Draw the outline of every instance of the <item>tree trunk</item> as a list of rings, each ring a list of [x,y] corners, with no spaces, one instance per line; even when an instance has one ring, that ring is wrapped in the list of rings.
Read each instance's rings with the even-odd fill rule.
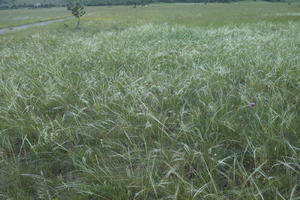
[[[78,19],[76,28],[79,28],[80,22],[80,16]]]

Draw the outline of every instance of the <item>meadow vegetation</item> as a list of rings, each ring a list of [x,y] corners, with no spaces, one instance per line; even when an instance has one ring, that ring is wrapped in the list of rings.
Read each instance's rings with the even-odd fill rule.
[[[66,11],[66,8],[55,8],[47,9],[43,8],[41,9],[16,9],[4,10],[0,10],[0,28],[7,27],[17,26],[19,25],[28,24],[36,22],[44,21],[73,16],[70,12]]]
[[[149,200],[156,199],[255,200],[300,200],[300,59],[299,55],[300,15],[300,5],[257,3],[243,4],[173,5],[164,4],[137,9],[127,7],[87,8],[87,16],[82,17],[81,29],[66,28],[63,23],[73,25],[74,20],[0,36],[0,199],[30,200],[35,199],[59,200],[64,199],[110,199],[117,200],[132,199]],[[255,107],[248,106],[252,102],[256,102]]]

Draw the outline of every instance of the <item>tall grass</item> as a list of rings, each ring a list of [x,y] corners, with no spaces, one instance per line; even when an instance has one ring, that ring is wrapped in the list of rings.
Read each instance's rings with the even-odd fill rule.
[[[10,39],[0,45],[0,198],[7,199],[198,199],[277,199],[293,200],[300,199],[300,175],[299,122],[300,90],[299,23],[273,24],[261,22],[256,24],[215,28],[191,28],[174,25],[139,25],[122,30],[106,31],[90,34],[83,30],[75,32],[67,30],[60,33],[55,30],[37,33],[18,41]],[[247,106],[251,102],[256,102],[256,107]]]

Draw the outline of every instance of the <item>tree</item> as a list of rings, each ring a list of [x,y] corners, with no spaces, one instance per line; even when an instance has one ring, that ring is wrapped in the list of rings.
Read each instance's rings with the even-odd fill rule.
[[[12,7],[17,7],[16,4],[16,0],[11,0],[12,4]]]
[[[72,7],[71,11],[74,17],[76,17],[78,21],[77,20],[77,24],[76,28],[80,27],[79,26],[81,17],[86,14],[86,11],[85,11],[83,6],[81,4],[77,3],[76,2],[75,6]]]

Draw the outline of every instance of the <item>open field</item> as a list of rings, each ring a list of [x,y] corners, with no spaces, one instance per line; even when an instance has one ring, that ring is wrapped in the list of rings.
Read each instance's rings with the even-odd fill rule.
[[[28,24],[36,22],[50,20],[72,16],[71,13],[66,10],[66,8],[53,8],[47,9],[43,8],[39,9],[29,9],[25,8],[27,9],[16,9],[4,10],[0,10],[0,28],[7,27],[15,26],[19,25]]]
[[[257,3],[240,3],[220,4],[220,3],[204,5],[203,3],[199,4],[175,4],[171,6],[168,4],[158,4],[150,5],[150,7],[144,8],[134,9],[130,6],[118,6],[109,8],[103,7],[89,7],[87,10],[90,15],[84,18],[90,24],[96,25],[99,23],[108,22],[113,23],[120,22],[120,25],[129,25],[153,23],[165,23],[182,25],[187,26],[220,26],[234,24],[238,24],[256,22],[262,21],[275,22],[299,21],[300,17],[300,4],[289,5],[286,3],[267,3],[259,2]]]
[[[133,9],[132,6],[95,7],[87,7],[86,9],[88,14],[82,19],[86,22],[85,25],[93,29],[101,29],[104,24],[111,25],[115,25],[119,27],[126,27],[134,25],[146,24],[150,23],[155,24],[167,23],[188,26],[211,26],[213,27],[234,24],[250,23],[262,21],[275,22],[299,21],[300,17],[300,3],[289,5],[286,3],[268,3],[258,2],[256,3],[248,3],[212,4],[204,5],[203,3],[199,4],[174,4],[170,6],[169,4],[153,4],[146,8]],[[6,27],[30,23],[71,16],[71,13],[65,8],[54,8],[48,9],[43,8],[39,9],[28,9],[6,10],[0,10],[0,27]]]
[[[27,200],[37,199],[58,200],[112,199],[117,200],[135,199],[140,200],[165,199],[246,200],[300,200],[300,194],[300,43],[300,7],[297,3],[292,6],[280,3],[259,3],[214,4],[204,5],[171,4],[153,5],[147,8],[115,7],[98,8],[94,7],[87,8],[88,15],[83,18],[80,29],[74,29],[75,21],[69,21],[0,36],[0,199]]]

